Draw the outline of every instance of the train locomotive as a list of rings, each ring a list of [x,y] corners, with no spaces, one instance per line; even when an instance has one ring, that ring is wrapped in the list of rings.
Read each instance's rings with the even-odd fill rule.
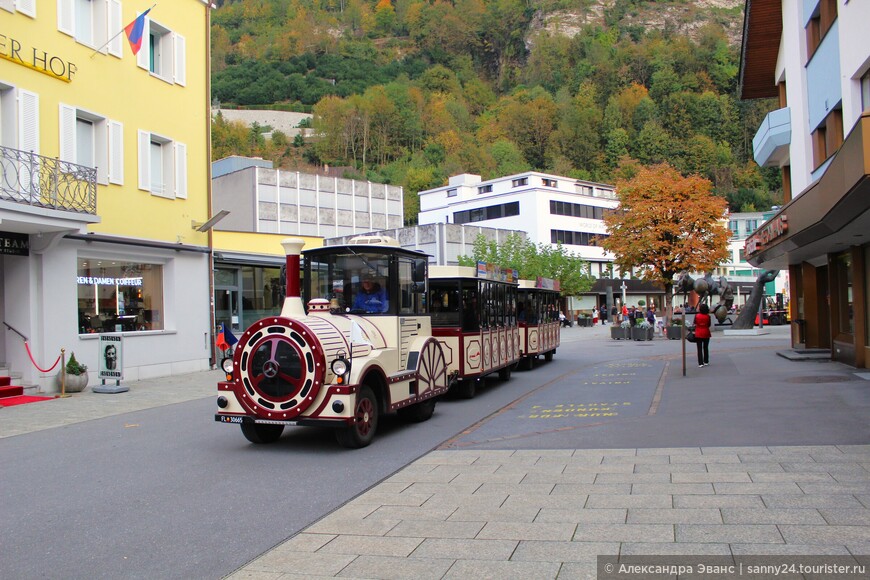
[[[520,363],[531,369],[540,354],[550,361],[559,343],[559,321],[548,315],[553,312],[559,292],[517,278],[515,270],[508,276],[482,268],[433,266],[430,273],[426,254],[401,248],[396,240],[383,236],[361,236],[341,245],[305,250],[304,276],[300,276],[302,239],[289,238],[282,241],[286,255],[286,296],[280,314],[260,319],[243,332],[231,357],[220,362],[227,379],[218,383],[216,422],[239,425],[244,436],[254,444],[272,443],[281,437],[285,426],[314,426],[334,428],[338,442],[349,449],[370,445],[382,415],[394,411],[413,423],[431,418],[438,398],[452,389],[464,398],[473,398],[477,385],[488,375],[497,372],[504,381]]]
[[[412,422],[428,420],[434,412],[437,397],[448,391],[448,368],[441,345],[432,335],[431,322],[426,307],[427,255],[401,248],[394,239],[377,237],[357,237],[345,245],[305,250],[304,276],[300,277],[300,255],[304,240],[291,238],[282,241],[286,255],[286,295],[280,315],[259,319],[241,335],[232,356],[221,362],[227,380],[219,382],[217,422],[239,425],[244,436],[253,443],[270,443],[276,441],[288,425],[333,427],[340,445],[354,449],[368,445],[375,435],[380,415],[395,411]],[[303,306],[303,295],[308,298],[307,309]]]

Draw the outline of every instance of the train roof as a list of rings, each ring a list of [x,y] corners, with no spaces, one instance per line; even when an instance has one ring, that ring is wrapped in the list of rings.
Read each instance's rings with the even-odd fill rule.
[[[506,283],[516,285],[516,281],[509,279],[502,279],[502,273],[483,276],[479,274],[478,268],[474,267],[453,265],[445,266],[437,266],[433,265],[429,267],[429,275],[430,279],[476,279],[497,281]]]
[[[416,258],[429,257],[429,254],[416,250],[401,247],[398,241],[394,238],[387,236],[356,236],[348,241],[344,244],[326,246],[304,250],[302,253],[307,256],[317,256],[347,252],[354,253],[360,251],[374,251],[385,254],[392,254],[410,256]]]

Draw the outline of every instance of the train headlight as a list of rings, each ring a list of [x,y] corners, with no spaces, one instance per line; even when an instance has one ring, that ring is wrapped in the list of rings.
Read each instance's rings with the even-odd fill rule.
[[[350,363],[346,358],[340,357],[333,360],[330,367],[333,373],[338,377],[342,377],[347,374],[350,368]]]
[[[231,380],[233,371],[233,361],[232,357],[227,357],[222,359],[220,364],[221,368],[225,373],[227,377],[227,380]]]

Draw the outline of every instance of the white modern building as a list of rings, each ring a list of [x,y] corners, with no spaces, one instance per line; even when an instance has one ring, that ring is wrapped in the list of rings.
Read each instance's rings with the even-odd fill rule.
[[[865,369],[870,361],[870,308],[868,270],[870,259],[870,94],[870,44],[866,30],[870,19],[870,2],[857,0],[746,0],[740,79],[742,99],[777,98],[779,107],[767,115],[753,141],[755,160],[761,166],[782,169],[785,204],[745,242],[747,261],[758,268],[788,270],[793,347],[829,349],[833,359]]]
[[[212,180],[213,211],[226,210],[231,213],[220,223],[220,230],[322,237],[335,237],[359,234],[379,229],[403,227],[403,191],[401,187],[343,178],[332,175],[307,173],[263,167],[263,160],[238,158],[227,167],[231,172],[218,175]],[[219,160],[215,165],[224,166]]]
[[[773,215],[775,211],[766,212],[737,212],[728,214],[728,227],[732,235],[728,244],[729,259],[718,267],[714,272],[714,276],[725,276],[735,291],[735,304],[739,307],[744,304],[758,276],[762,274],[764,270],[754,266],[747,261],[745,253],[745,241],[752,234]],[[778,293],[788,297],[788,270],[780,270],[776,279],[765,287],[765,294],[774,299]]]
[[[577,180],[571,178],[535,172],[527,172],[484,181],[478,175],[464,174],[451,177],[447,186],[420,191],[419,225],[442,223],[482,225],[493,228],[525,231],[534,244],[562,244],[565,249],[590,263],[592,276],[610,278],[612,258],[593,242],[596,236],[607,236],[603,218],[604,211],[616,208],[618,204],[614,186]]]

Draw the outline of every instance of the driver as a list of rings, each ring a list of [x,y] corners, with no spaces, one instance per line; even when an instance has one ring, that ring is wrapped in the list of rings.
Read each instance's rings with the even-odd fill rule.
[[[380,313],[387,312],[389,306],[386,291],[376,282],[370,277],[365,277],[360,284],[360,287],[354,298],[353,310],[363,310],[368,313]]]

